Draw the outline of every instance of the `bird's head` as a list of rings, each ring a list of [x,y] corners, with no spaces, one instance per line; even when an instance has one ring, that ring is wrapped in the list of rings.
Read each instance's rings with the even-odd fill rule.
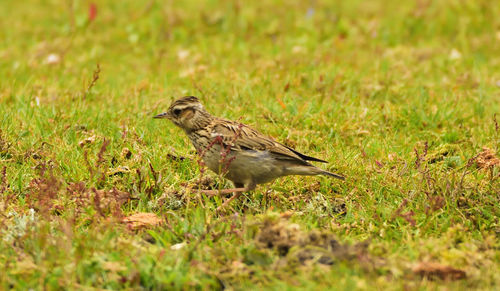
[[[193,96],[187,96],[176,100],[171,104],[167,112],[162,113],[153,117],[157,119],[166,118],[172,121],[176,125],[183,129],[184,131],[189,132],[199,129],[206,126],[210,121],[212,117],[204,108],[203,106],[197,98]]]

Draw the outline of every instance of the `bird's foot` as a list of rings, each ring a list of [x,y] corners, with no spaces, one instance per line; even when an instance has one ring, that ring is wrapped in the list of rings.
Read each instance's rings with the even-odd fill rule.
[[[216,213],[219,213],[228,206],[231,202],[239,197],[244,192],[249,190],[249,189],[245,187],[241,187],[239,188],[226,189],[218,190],[201,190],[199,191],[203,193],[210,197],[232,193],[234,193],[231,197],[224,201],[222,205],[221,205],[216,209]]]
[[[238,192],[234,192],[233,196],[232,196],[228,199],[221,205],[216,209],[216,213],[220,213],[221,211],[222,210],[226,208],[231,202],[239,197],[244,192],[242,191]]]

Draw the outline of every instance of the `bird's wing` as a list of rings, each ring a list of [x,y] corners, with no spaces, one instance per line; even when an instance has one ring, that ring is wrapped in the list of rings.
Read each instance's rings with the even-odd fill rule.
[[[276,159],[296,161],[305,165],[309,165],[308,161],[314,161],[325,162],[325,161],[304,155],[282,144],[275,141],[271,138],[266,136],[255,130],[243,124],[227,120],[221,120],[212,126],[211,135],[212,137],[220,136],[224,145],[226,146],[230,146],[236,150],[244,150],[267,151],[271,153]]]

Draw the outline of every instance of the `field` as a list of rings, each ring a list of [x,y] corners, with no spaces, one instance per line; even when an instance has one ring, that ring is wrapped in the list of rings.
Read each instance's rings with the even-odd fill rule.
[[[443,0],[439,1],[161,1],[3,0],[0,5],[0,234],[0,289],[34,290],[117,289],[225,289],[446,290],[500,290],[500,53],[500,5],[494,1]],[[184,95],[197,95],[211,114],[245,123],[303,153],[329,161],[317,166],[346,176],[345,182],[325,177],[286,177],[264,185],[232,202],[223,212],[214,211],[227,197],[209,198],[197,190],[232,188],[232,183],[204,169],[186,135],[169,121],[151,118],[167,109],[172,101]]]

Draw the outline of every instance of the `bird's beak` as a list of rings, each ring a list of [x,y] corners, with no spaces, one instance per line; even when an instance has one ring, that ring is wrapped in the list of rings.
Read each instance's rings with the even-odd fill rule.
[[[168,118],[169,116],[167,112],[166,112],[159,114],[153,117],[155,119],[159,119]]]

